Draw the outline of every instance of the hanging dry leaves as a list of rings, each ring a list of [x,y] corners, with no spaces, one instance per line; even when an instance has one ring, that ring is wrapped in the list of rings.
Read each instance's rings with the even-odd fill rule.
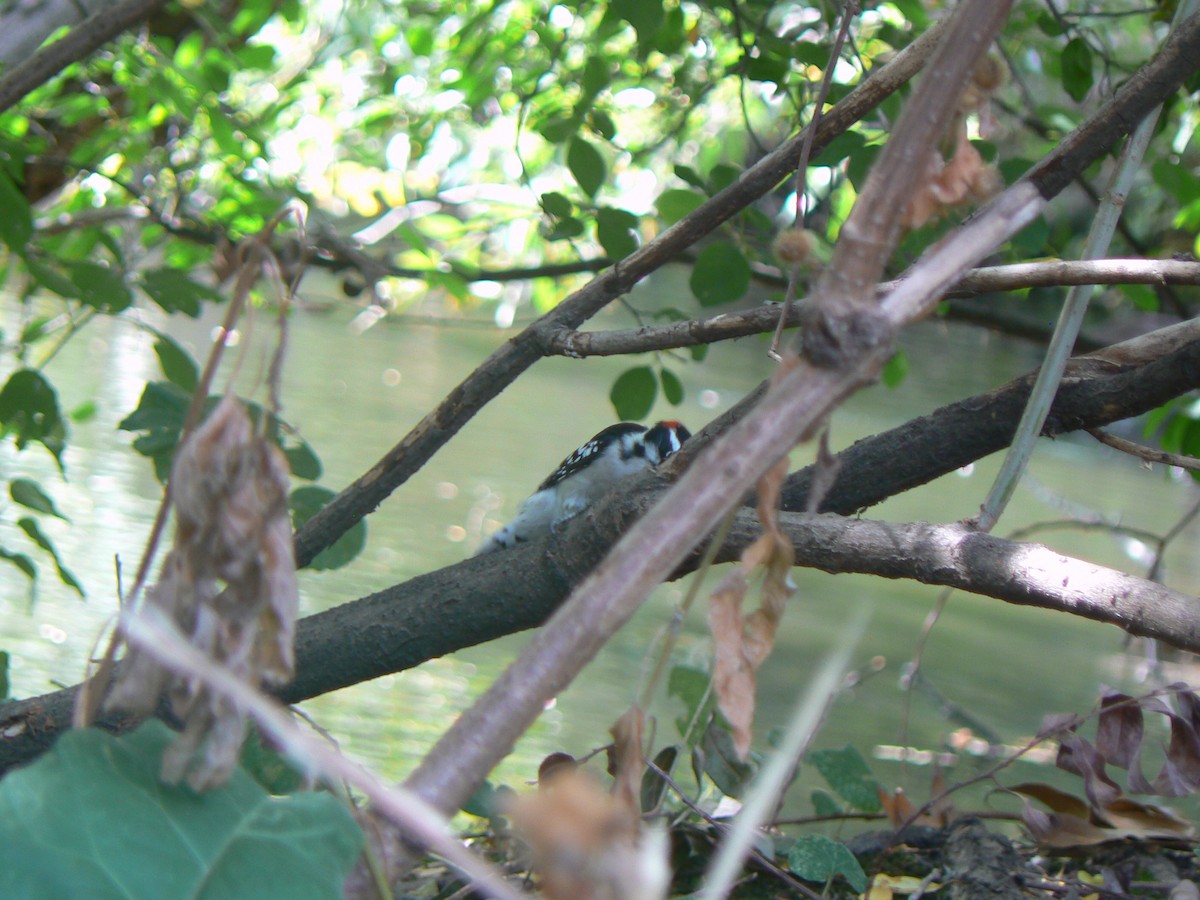
[[[998,172],[986,163],[968,139],[965,128],[958,132],[954,154],[948,162],[936,151],[929,161],[924,177],[909,202],[902,217],[903,228],[915,229],[955,208],[977,203],[990,197],[998,191],[1002,185]]]
[[[757,485],[758,515],[765,532],[743,552],[739,566],[723,579],[709,599],[708,622],[714,641],[713,688],[721,713],[730,724],[736,751],[743,761],[748,756],[755,708],[756,672],[773,648],[776,633],[788,599],[795,589],[790,574],[794,556],[792,544],[780,527],[777,513],[779,493],[787,473],[787,461],[785,457],[763,476]],[[750,614],[742,615],[750,572],[762,568],[759,608]]]
[[[175,539],[155,585],[147,590],[146,601],[168,615],[201,651],[252,686],[286,683],[292,675],[294,630],[298,603],[290,517],[287,509],[288,467],[281,451],[259,435],[241,402],[228,394],[178,450],[168,488],[176,520]],[[197,790],[223,783],[236,763],[245,730],[245,716],[228,701],[211,693],[198,681],[174,678],[147,655],[131,648],[105,705],[143,714],[154,709],[166,688],[173,712],[185,723],[182,732],[163,759],[163,778],[171,783],[186,777]]]

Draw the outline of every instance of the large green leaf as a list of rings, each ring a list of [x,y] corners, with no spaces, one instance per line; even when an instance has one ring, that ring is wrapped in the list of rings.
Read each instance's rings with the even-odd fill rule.
[[[0,218],[0,240],[16,253],[22,252],[33,231],[32,215],[29,202],[6,172],[0,169],[0,209],[4,210]]]
[[[223,298],[219,292],[193,281],[181,271],[173,268],[157,268],[144,271],[141,275],[140,286],[155,303],[168,313],[178,312],[193,318],[199,315],[202,301],[220,302]]]
[[[160,481],[165,482],[169,474],[175,448],[177,446],[190,401],[190,395],[177,385],[167,382],[151,382],[146,384],[136,409],[118,424],[120,430],[143,432],[133,443],[135,451],[150,458],[154,464],[156,474]]]
[[[1061,55],[1061,78],[1064,89],[1076,102],[1081,102],[1094,84],[1092,51],[1083,39],[1077,37],[1070,40],[1064,48]]]
[[[603,183],[607,173],[606,165],[600,153],[591,143],[580,137],[575,137],[570,141],[567,151],[567,165],[572,175],[587,195],[591,196],[595,195]]]
[[[163,751],[173,736],[164,724],[154,720],[120,739],[96,729],[70,731],[36,762],[0,781],[0,896],[148,900],[287,897],[291,900],[340,898],[343,878],[362,848],[361,833],[343,804],[327,793],[272,797],[239,768],[225,787],[199,795],[189,789],[162,785],[157,776]]]
[[[169,381],[190,394],[198,387],[200,372],[199,367],[188,352],[176,341],[168,335],[159,333],[154,345],[154,351],[159,360],[160,368]]]
[[[634,252],[638,245],[636,233],[639,223],[637,216],[625,210],[607,207],[602,207],[596,211],[596,229],[597,239],[610,259],[618,261]]]
[[[77,295],[83,303],[104,312],[114,313],[127,309],[132,303],[134,297],[120,274],[112,269],[93,262],[83,261],[76,261],[68,264],[68,274],[77,291]]]
[[[866,890],[868,880],[864,871],[858,861],[845,845],[819,834],[807,834],[799,837],[788,851],[788,868],[802,879],[817,882],[825,882],[837,875],[842,875],[854,890],[861,893]]]
[[[727,242],[718,242],[705,247],[700,253],[693,268],[689,283],[693,294],[701,305],[707,306],[731,302],[742,297],[748,288],[751,280],[751,269],[744,255],[734,244]]]
[[[641,420],[650,413],[657,395],[658,383],[653,369],[646,365],[625,370],[614,382],[610,392],[610,399],[618,417],[623,420]]]
[[[81,597],[86,596],[83,587],[71,572],[63,565],[51,540],[41,530],[36,520],[30,517],[21,517],[17,523],[19,528],[36,544],[52,558],[61,581],[66,585],[74,589]]]
[[[0,391],[0,434],[14,436],[18,449],[22,449],[30,442],[40,442],[53,454],[62,469],[61,456],[65,445],[66,429],[61,415],[55,390],[37,370],[22,369],[13,373]]]

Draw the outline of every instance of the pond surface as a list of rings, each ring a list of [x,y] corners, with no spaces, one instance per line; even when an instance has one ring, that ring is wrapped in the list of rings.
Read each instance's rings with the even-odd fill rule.
[[[885,758],[896,744],[941,751],[951,734],[965,727],[1013,742],[1036,732],[1044,713],[1089,710],[1102,683],[1143,690],[1135,679],[1140,659],[1116,628],[961,594],[952,596],[924,646],[922,688],[910,695],[898,687],[939,591],[922,585],[796,570],[799,588],[773,654],[761,674],[757,748],[767,748],[827,650],[844,637],[849,621],[865,608],[870,626],[853,656],[863,680],[837,701],[816,743],[827,748],[850,744]],[[72,428],[65,483],[39,448],[15,455],[8,443],[0,451],[5,469],[40,480],[71,522],[46,525],[64,560],[88,589],[86,602],[58,584],[47,561],[32,607],[25,581],[11,570],[0,584],[0,648],[12,653],[12,693],[26,697],[80,680],[86,658],[115,611],[116,564],[130,583],[160,495],[149,464],[126,449],[132,437],[114,426],[135,407],[144,381],[159,377],[150,334],[127,321],[102,320],[71,341],[47,369],[65,410],[92,401],[95,417]],[[566,453],[614,419],[607,393],[614,377],[633,363],[621,359],[544,360],[503,393],[369,519],[369,544],[360,558],[342,571],[301,574],[303,613],[337,605],[463,558],[476,544],[485,518],[503,519]],[[351,312],[336,307],[297,314],[290,323],[284,417],[298,426],[326,465],[322,483],[338,490],[375,462],[510,333],[474,326],[387,320],[359,334],[348,328]],[[349,753],[401,779],[447,726],[517,653],[528,637],[518,635],[303,704]],[[1129,525],[1164,532],[1194,500],[1193,488],[1084,439],[1041,442],[1030,475],[996,533],[1085,511]],[[878,385],[856,396],[833,420],[834,449],[1026,372],[1038,362],[1031,347],[1003,342],[979,330],[931,323],[904,336],[910,374],[895,391]],[[655,638],[669,621],[686,585],[665,585],[544,715],[494,777],[515,785],[534,777],[541,757],[557,749],[581,756],[605,742],[609,726],[633,699],[655,658]],[[660,401],[652,416],[681,418],[695,431],[770,373],[763,340],[749,339],[714,347],[703,364],[667,359],[688,390],[681,408]],[[975,513],[999,464],[998,455],[869,511],[872,518],[950,521]],[[1064,552],[1141,573],[1126,553],[1137,548],[1106,532],[1055,529],[1037,537]],[[263,315],[248,324],[230,362],[239,362],[239,385],[260,400],[273,323]],[[1200,588],[1194,524],[1173,546],[1165,573],[1171,587],[1194,593]],[[686,618],[676,660],[704,666],[709,650],[702,602]],[[164,326],[199,357],[205,352],[215,321],[172,320]],[[682,708],[663,693],[657,705],[657,747],[676,739],[674,721]],[[928,775],[878,760],[871,765],[885,781],[925,785]],[[16,303],[8,303],[2,328],[14,334]],[[616,314],[594,324],[613,328],[628,321]],[[806,463],[812,451],[800,448],[794,462]]]

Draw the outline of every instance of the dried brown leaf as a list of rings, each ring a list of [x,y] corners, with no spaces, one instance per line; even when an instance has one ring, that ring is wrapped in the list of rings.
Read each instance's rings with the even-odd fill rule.
[[[1071,733],[1061,739],[1056,761],[1056,767],[1080,776],[1084,779],[1085,791],[1093,808],[1102,808],[1121,795],[1120,787],[1107,775],[1103,758],[1089,742],[1077,734]]]
[[[198,649],[252,686],[287,683],[294,669],[294,633],[298,602],[288,497],[288,467],[282,452],[259,434],[241,402],[228,394],[178,450],[168,489],[176,520],[175,541],[163,564],[158,583],[147,591],[146,602],[168,614]],[[173,782],[186,775],[197,790],[222,783],[235,764],[246,726],[244,714],[194,680],[170,678],[142,654],[131,650],[121,676],[106,703],[111,708],[145,710],[153,707],[167,684],[174,713],[185,723],[180,736],[164,758],[164,778]]]
[[[748,757],[755,706],[756,672],[773,648],[779,624],[794,586],[790,576],[794,549],[778,522],[779,494],[787,474],[787,458],[781,460],[760,479],[757,488],[759,518],[765,532],[743,551],[739,567],[722,581],[709,600],[709,624],[714,642],[713,688],[720,710],[730,724],[737,753],[742,760]],[[742,612],[750,572],[762,568],[759,609],[743,617]]]
[[[744,573],[739,569],[728,574],[709,598],[708,621],[714,643],[713,688],[720,710],[730,724],[738,756],[744,760],[748,754],[751,742],[751,726],[753,721],[756,678],[756,665],[748,658],[743,635],[742,605],[747,587]]]
[[[1125,694],[1108,690],[1102,697],[1096,733],[1096,749],[1104,760],[1123,769],[1130,769],[1139,760],[1144,731],[1143,713],[1140,704],[1133,698]]]
[[[614,781],[612,792],[616,801],[624,806],[634,817],[641,814],[640,794],[642,777],[645,766],[643,746],[644,713],[640,707],[633,706],[620,717],[611,729],[613,740],[612,765]]]

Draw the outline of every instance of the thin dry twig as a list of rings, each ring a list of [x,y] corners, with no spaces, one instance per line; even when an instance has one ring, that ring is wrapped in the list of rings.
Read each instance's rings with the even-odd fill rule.
[[[1098,429],[1088,429],[1088,433],[1098,441],[1122,452],[1150,463],[1159,463],[1192,471],[1200,471],[1200,459],[1193,457],[1159,450],[1139,444]]]

